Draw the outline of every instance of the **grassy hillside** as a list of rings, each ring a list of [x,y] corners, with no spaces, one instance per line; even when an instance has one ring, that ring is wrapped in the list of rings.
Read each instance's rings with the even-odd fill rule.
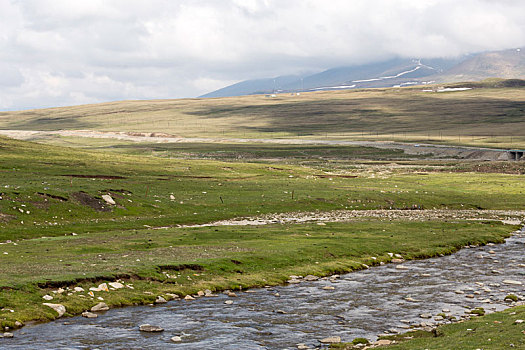
[[[138,225],[169,225],[207,222],[220,219],[287,211],[305,211],[347,209],[401,209],[411,207],[465,209],[472,208],[495,209],[521,209],[524,180],[518,175],[483,172],[473,173],[466,178],[462,172],[418,172],[425,168],[424,164],[413,169],[395,168],[390,169],[353,167],[336,173],[327,165],[315,168],[283,164],[272,166],[265,164],[203,160],[171,159],[82,151],[0,138],[0,173],[2,181],[0,208],[0,240],[58,235],[71,232],[89,232],[114,228],[132,228]],[[359,147],[348,147],[344,150],[346,158],[354,152],[359,155],[370,150]],[[118,205],[112,206],[104,203],[101,195],[111,195]],[[294,148],[276,150],[285,158],[291,158]],[[328,155],[326,148],[317,151]]]
[[[52,293],[55,302],[65,305],[69,315],[76,314],[94,305],[101,296],[111,307],[152,302],[157,295],[184,295],[208,288],[214,290],[282,283],[291,274],[327,274],[347,271],[389,260],[388,252],[400,253],[407,258],[417,258],[453,252],[466,244],[498,242],[516,227],[501,224],[491,219],[468,221],[471,213],[462,216],[455,213],[422,219],[418,210],[405,210],[409,217],[362,217],[343,222],[329,222],[324,225],[281,223],[257,226],[232,226],[180,227],[181,224],[204,223],[237,217],[296,212],[329,212],[334,210],[399,209],[522,209],[523,178],[519,175],[482,172],[424,172],[427,163],[387,170],[374,161],[343,170],[287,164],[284,160],[326,154],[328,150],[323,148],[261,149],[246,146],[242,152],[273,157],[276,164],[243,162],[226,157],[228,161],[172,159],[137,155],[85,151],[0,138],[0,313],[0,324],[11,327],[18,321],[55,319],[57,313],[42,305],[44,295]],[[76,285],[84,289],[118,279],[135,287],[112,292],[96,292],[94,296],[71,291]],[[368,153],[369,149],[358,147],[332,148],[332,156]],[[107,204],[102,195],[110,195],[117,204]],[[70,288],[67,293],[57,293],[58,287]],[[201,145],[199,152],[213,151]],[[371,254],[379,257],[375,262],[370,259]]]
[[[511,84],[516,87],[501,87],[509,84],[488,82],[481,85],[466,84],[473,90],[448,92],[426,92],[421,88],[398,88],[306,93],[299,95],[281,94],[274,98],[262,96],[250,96],[226,98],[137,101],[126,101],[100,104],[25,111],[0,113],[0,129],[35,130],[85,129],[105,131],[146,132],[188,137],[224,138],[260,138],[291,137],[365,139],[390,139],[420,142],[453,143],[501,147],[525,147],[525,88]]]

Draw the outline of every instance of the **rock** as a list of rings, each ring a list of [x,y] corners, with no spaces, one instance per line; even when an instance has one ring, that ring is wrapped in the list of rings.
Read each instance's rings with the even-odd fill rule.
[[[164,297],[160,296],[158,296],[155,301],[155,304],[158,304],[167,303],[167,301]]]
[[[274,312],[281,314],[286,314],[288,313],[283,310],[277,310]]]
[[[298,344],[296,344],[297,349],[300,350],[305,350],[310,349],[306,344],[300,343]]]
[[[164,331],[164,329],[158,326],[154,326],[149,324],[144,324],[139,326],[139,330],[145,332],[160,332]]]
[[[103,302],[100,302],[91,308],[91,312],[96,312],[105,311],[109,310],[109,308],[107,304]]]
[[[47,301],[49,301],[53,299],[53,297],[49,295],[44,295],[42,298]]]
[[[297,284],[301,283],[301,280],[295,279],[291,279],[287,281],[287,283],[292,284]]]
[[[459,294],[464,294],[464,291],[460,290],[455,290],[454,293]]]
[[[332,286],[326,286],[321,289],[325,290],[332,290],[336,289]]]
[[[57,294],[61,294],[65,292],[66,291],[62,288],[59,288],[56,292]]]
[[[181,342],[182,340],[183,339],[179,336],[174,336],[169,339],[173,342]]]
[[[406,266],[402,265],[398,265],[394,268],[401,270],[407,270],[410,269]]]
[[[170,200],[175,200],[175,196],[172,194],[170,194]]]
[[[82,316],[86,318],[97,318],[98,316],[98,314],[92,312],[86,311],[82,313]]]
[[[375,345],[381,346],[384,345],[389,345],[393,342],[390,340],[384,339],[380,339],[373,343]]]
[[[77,292],[84,292],[84,289],[81,287],[74,287],[74,291]]]
[[[116,205],[116,203],[110,195],[103,195],[101,196],[103,200],[107,203],[111,205]]]
[[[21,322],[17,320],[16,322],[15,320],[15,326],[19,328],[23,326],[24,324]]]
[[[492,250],[491,249],[488,253],[493,255],[497,253],[496,252]]]
[[[417,302],[419,301],[410,297],[406,297],[405,300],[411,302]]]
[[[390,262],[395,263],[401,263],[405,261],[404,259],[395,258],[390,260],[392,261]]]
[[[124,288],[124,285],[122,283],[116,282],[112,282],[108,283],[109,286],[116,289]]]
[[[4,334],[3,332],[3,337],[6,338],[13,338],[14,336],[14,334],[9,332],[5,332]]]
[[[521,281],[511,280],[505,280],[501,283],[512,285],[522,285],[522,282]]]
[[[236,293],[232,292],[228,292],[227,295],[229,297],[237,297]]]
[[[233,304],[233,301],[231,300],[227,300],[223,303],[229,305]]]
[[[186,295],[184,298],[184,300],[188,300],[187,301],[191,300],[195,300],[195,298],[194,298],[190,295]]]
[[[524,323],[524,320],[520,319],[516,320],[515,319],[514,324],[520,324]]]
[[[43,303],[43,305],[50,307],[58,313],[58,317],[56,318],[59,318],[63,316],[65,314],[66,310],[65,306],[61,304]]]
[[[322,343],[329,344],[339,343],[341,342],[341,338],[338,336],[334,336],[325,338],[318,340]]]
[[[203,291],[198,291],[197,293],[198,294],[196,295],[200,297],[205,296],[205,292]]]
[[[388,328],[388,332],[394,334],[399,334],[400,332],[399,330],[394,328],[390,328],[389,330]]]
[[[101,284],[97,287],[98,291],[104,291],[109,292],[109,289],[107,283],[103,283]]]
[[[304,280],[307,281],[315,281],[319,279],[319,277],[317,276],[312,275],[308,275],[304,277]]]
[[[280,294],[279,293],[275,293],[274,296],[276,297],[280,297]]]
[[[445,313],[449,313],[450,311],[450,309],[447,309],[446,308],[442,309],[442,312]]]
[[[432,318],[432,315],[428,313],[422,313],[424,314],[420,314],[420,318],[422,318],[427,319]]]

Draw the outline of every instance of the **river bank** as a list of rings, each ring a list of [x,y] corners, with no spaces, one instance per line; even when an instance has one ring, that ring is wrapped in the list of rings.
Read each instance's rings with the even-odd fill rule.
[[[347,342],[360,336],[373,340],[379,335],[396,334],[408,329],[428,329],[444,323],[471,318],[471,311],[481,306],[488,313],[502,310],[516,303],[504,299],[509,294],[516,294],[523,301],[524,288],[521,284],[509,282],[521,279],[524,262],[525,236],[517,233],[501,245],[470,246],[452,255],[424,260],[405,261],[392,253],[393,263],[362,270],[345,275],[321,278],[312,276],[288,277],[290,285],[253,290],[218,293],[213,297],[202,296],[199,300],[181,300],[162,305],[114,309],[102,314],[95,319],[77,317],[65,320],[66,325],[59,322],[27,327],[16,333],[14,339],[2,339],[4,344],[16,349],[44,339],[57,347],[83,348],[103,344],[147,348],[163,347],[204,348],[214,343],[226,348],[244,347],[253,348],[295,348],[299,342],[309,347],[320,346],[319,339],[336,336]],[[159,336],[145,335],[138,331],[138,326],[143,323],[158,324],[166,330]],[[63,340],[61,328],[67,329],[73,336]],[[182,338],[181,344],[171,342],[173,335]]]

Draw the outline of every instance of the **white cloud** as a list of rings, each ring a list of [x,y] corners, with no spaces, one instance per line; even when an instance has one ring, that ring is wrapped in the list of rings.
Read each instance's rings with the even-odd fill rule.
[[[271,0],[150,0],[34,0],[16,1],[0,0],[0,109],[17,109],[126,99],[166,98],[195,96],[239,80],[330,68],[336,66],[368,62],[396,56],[415,57],[453,56],[475,51],[501,49],[522,46],[525,42],[525,21],[521,20],[525,9],[524,1],[454,0],[289,0],[285,1]]]

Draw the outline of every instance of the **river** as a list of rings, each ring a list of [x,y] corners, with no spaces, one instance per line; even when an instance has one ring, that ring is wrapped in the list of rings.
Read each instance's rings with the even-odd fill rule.
[[[9,349],[252,349],[296,349],[298,342],[314,348],[321,346],[319,339],[331,336],[340,336],[344,342],[359,337],[365,337],[372,340],[386,331],[405,331],[410,324],[437,323],[434,319],[421,318],[420,314],[438,315],[443,309],[457,317],[463,316],[468,308],[482,306],[488,312],[504,309],[510,305],[503,300],[507,294],[525,295],[525,233],[521,232],[510,237],[504,244],[483,246],[464,249],[450,256],[380,266],[343,275],[336,279],[325,279],[297,284],[238,292],[236,297],[229,297],[222,293],[216,297],[203,297],[193,301],[178,300],[161,305],[113,309],[94,319],[76,317],[43,324],[27,326],[16,332],[14,339],[0,339],[0,346]],[[166,330],[161,333],[145,333],[138,330],[139,325],[147,323],[161,326]],[[169,339],[179,335],[183,340],[176,344]],[[234,304],[226,305],[225,300],[232,300]],[[523,283],[509,284],[509,280]]]

